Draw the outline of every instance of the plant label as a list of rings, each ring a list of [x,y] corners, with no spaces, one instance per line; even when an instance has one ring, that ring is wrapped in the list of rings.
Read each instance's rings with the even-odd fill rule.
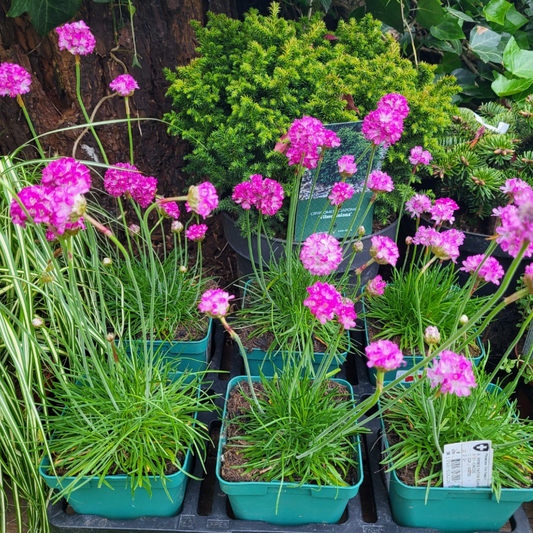
[[[493,451],[491,440],[479,440],[466,442],[450,444],[444,446],[442,461],[443,467],[443,486],[446,488],[456,487],[465,488],[475,488],[490,487],[492,483]]]

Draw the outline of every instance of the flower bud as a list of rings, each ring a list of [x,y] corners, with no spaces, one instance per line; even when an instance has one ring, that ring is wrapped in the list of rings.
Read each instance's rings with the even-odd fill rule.
[[[112,259],[107,257],[102,260],[102,265],[107,268],[111,266],[113,263]]]
[[[42,318],[38,317],[36,317],[32,320],[32,324],[34,328],[38,329],[44,326],[44,322]]]
[[[441,339],[440,333],[437,327],[433,326],[428,326],[425,331],[424,336],[424,341],[429,345],[435,345],[439,343],[440,343]]]
[[[413,237],[409,236],[407,236],[405,240],[405,244],[408,246],[412,245],[413,243]]]
[[[469,319],[467,315],[462,315],[459,320],[460,324],[462,325],[466,325],[468,323]]]
[[[355,241],[352,246],[354,252],[359,252],[363,251],[364,246],[362,241]]]
[[[113,343],[115,339],[115,334],[113,333],[108,333],[106,336],[106,340],[111,343]]]
[[[179,271],[184,274],[185,273],[186,273],[188,269],[187,268],[187,267],[183,265],[179,267]]]
[[[366,232],[364,226],[360,226],[357,231],[358,235],[361,237],[363,237],[364,236]]]
[[[181,233],[184,228],[183,224],[179,221],[178,220],[174,220],[171,224],[171,232],[174,233],[178,234]]]
[[[140,235],[141,231],[141,229],[139,226],[135,224],[131,224],[128,228],[129,234],[132,236],[136,236]]]

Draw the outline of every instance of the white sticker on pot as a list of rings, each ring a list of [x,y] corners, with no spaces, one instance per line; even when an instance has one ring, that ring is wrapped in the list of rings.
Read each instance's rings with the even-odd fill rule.
[[[492,477],[493,455],[492,444],[490,440],[480,440],[444,445],[442,462],[443,466],[443,486],[446,488],[456,487],[465,488],[475,488],[490,487],[492,483]]]
[[[394,379],[397,379],[405,375],[411,371],[409,370],[397,370],[396,373],[396,378]],[[406,383],[415,381],[414,380],[414,375],[410,375],[403,379],[403,382],[407,382]],[[419,370],[417,373],[419,378],[422,378],[423,374],[423,370]]]

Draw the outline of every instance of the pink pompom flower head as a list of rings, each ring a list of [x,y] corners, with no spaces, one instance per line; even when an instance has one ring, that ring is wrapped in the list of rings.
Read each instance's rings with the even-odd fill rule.
[[[342,260],[342,250],[337,239],[326,233],[314,233],[305,240],[300,253],[300,258],[305,268],[313,275],[328,275],[338,267]]]
[[[401,119],[405,119],[408,115],[410,111],[407,100],[404,96],[398,93],[389,93],[381,98],[378,103],[378,108],[387,108],[397,114]]]
[[[439,238],[437,237],[438,233],[434,228],[424,226],[420,226],[412,240],[412,243],[416,245],[428,246],[432,246],[435,240]]]
[[[365,287],[364,292],[367,297],[375,297],[383,295],[386,287],[387,283],[383,280],[381,275],[377,275],[377,276],[368,282]]]
[[[137,167],[128,163],[117,163],[112,166],[120,168],[110,168],[106,170],[104,177],[104,187],[107,192],[114,197],[117,198],[129,192],[130,186],[137,178],[139,174]]]
[[[317,282],[307,289],[309,296],[303,303],[303,305],[309,308],[311,313],[316,317],[321,324],[325,324],[328,320],[332,320],[342,305],[342,296],[333,285],[321,282]]]
[[[141,174],[136,174],[134,178],[130,181],[129,188],[129,192],[134,200],[139,203],[140,206],[144,208],[148,207],[155,197],[157,188],[157,178],[144,176]]]
[[[369,189],[375,193],[379,193],[390,192],[394,189],[393,181],[391,177],[386,173],[379,170],[374,170],[369,176],[367,184],[368,189]]]
[[[395,266],[399,257],[399,251],[397,245],[389,238],[384,236],[376,235],[371,238],[370,256],[378,263],[383,265],[388,264]]]
[[[431,219],[435,221],[437,224],[441,224],[446,221],[452,223],[455,221],[454,213],[459,207],[455,201],[449,198],[441,198],[436,200],[434,204],[429,211],[431,214]]]
[[[217,208],[219,200],[215,187],[209,182],[204,182],[197,186],[191,186],[189,190],[186,203],[185,202],[187,212],[194,212],[199,215],[204,219],[210,215],[213,210]]]
[[[533,264],[530,264],[525,267],[525,269],[523,278],[523,282],[529,293],[529,294],[533,294]]]
[[[445,349],[440,355],[438,361],[435,362],[432,367],[427,369],[427,375],[433,388],[440,387],[440,392],[444,394],[450,393],[459,396],[468,396],[476,385],[475,378],[472,367],[472,361],[461,355],[455,353]]]
[[[370,368],[375,367],[377,371],[384,372],[394,370],[405,364],[403,354],[398,345],[391,341],[382,339],[368,345],[365,349],[365,353],[368,360],[366,365]]]
[[[510,254],[511,256],[516,257],[524,244],[529,243],[524,253],[525,258],[533,256],[533,194],[525,190],[516,196],[515,201],[515,205],[508,205],[493,210],[493,215],[500,218],[500,225],[495,229],[498,236],[496,240],[503,250]]]
[[[340,205],[352,197],[355,191],[353,185],[343,182],[338,182],[334,184],[334,185],[328,197],[331,201],[331,205],[337,206]]]
[[[353,301],[348,298],[342,298],[342,301],[336,313],[338,322],[346,329],[354,328],[356,324],[356,320],[357,316],[355,310]]]
[[[357,167],[354,161],[354,155],[343,155],[338,161],[338,166],[339,172],[343,178],[350,177],[357,172]]]
[[[412,165],[416,166],[420,164],[427,165],[433,159],[429,151],[425,150],[421,146],[417,146],[412,148],[410,154],[409,160]]]
[[[441,260],[452,260],[455,264],[459,254],[459,247],[464,243],[464,233],[454,229],[443,232],[434,231],[431,235],[431,248],[433,253]]]
[[[532,191],[531,186],[526,182],[518,178],[513,178],[505,181],[504,186],[499,187],[504,193],[509,195],[511,202],[513,202],[516,196],[520,194],[525,191],[530,192]]]
[[[0,63],[0,96],[6,96],[15,97],[29,92],[31,83],[31,76],[24,68],[17,64],[13,63]]]
[[[110,88],[115,91],[120,95],[126,97],[132,95],[135,89],[140,89],[136,81],[132,76],[127,74],[123,74],[114,79],[110,84]]]
[[[240,204],[243,209],[249,209],[254,205],[263,215],[275,215],[282,205],[284,195],[284,191],[282,187],[277,181],[267,178],[263,179],[261,175],[258,174],[250,176],[250,181],[242,182],[235,187],[232,198],[236,203]]]
[[[228,295],[230,294],[218,288],[209,290],[203,293],[198,307],[201,312],[205,313],[210,317],[219,319],[226,316],[229,310],[230,304],[230,300],[234,299],[234,295]]]
[[[290,145],[285,154],[289,160],[289,165],[297,165],[301,163],[305,168],[312,169],[317,167],[321,154],[324,149],[340,146],[340,141],[337,135],[333,131],[325,129],[321,121],[312,117],[305,116],[301,119],[296,119],[292,124],[287,133]]]
[[[84,194],[90,190],[91,184],[90,172],[88,168],[73,158],[61,158],[51,162],[43,169],[42,174],[41,184],[53,187],[62,187],[69,195]]]
[[[59,37],[58,42],[60,50],[67,50],[74,55],[86,55],[93,52],[96,42],[96,41],[89,28],[84,21],[76,21],[78,22],[68,23],[56,28]]]
[[[430,212],[432,206],[432,202],[426,195],[422,194],[415,194],[412,198],[407,201],[405,205],[407,211],[411,213],[411,218],[419,218],[423,212]]]
[[[409,112],[409,108],[406,100],[403,96],[396,93],[393,93],[383,96],[378,103],[377,109],[371,112],[364,118],[363,123],[362,132],[366,139],[371,141],[376,145],[382,144],[385,146],[390,146],[399,140],[403,132],[404,127],[403,122]]]
[[[482,254],[477,254],[479,255],[470,256],[462,263],[463,267],[459,269],[473,275],[479,268],[479,270],[476,275],[479,281],[486,282],[491,282],[497,285],[500,285],[500,279],[504,276],[504,272],[503,268],[497,260],[493,257],[486,258],[486,256]],[[480,269],[481,262],[483,262],[483,264]]]
[[[195,242],[202,241],[205,237],[206,232],[208,228],[206,224],[194,224],[189,227],[186,231],[186,237],[190,240]]]
[[[179,205],[175,202],[170,202],[162,203],[159,201],[164,199],[162,197],[158,202],[158,211],[163,217],[168,218],[178,219],[180,215]]]

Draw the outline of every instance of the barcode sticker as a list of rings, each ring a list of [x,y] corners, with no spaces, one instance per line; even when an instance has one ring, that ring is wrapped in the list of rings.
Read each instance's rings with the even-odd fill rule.
[[[493,455],[492,444],[490,440],[479,440],[445,445],[444,448],[442,461],[443,467],[443,487],[448,488],[452,487],[471,488],[491,487],[492,482],[492,477]]]

